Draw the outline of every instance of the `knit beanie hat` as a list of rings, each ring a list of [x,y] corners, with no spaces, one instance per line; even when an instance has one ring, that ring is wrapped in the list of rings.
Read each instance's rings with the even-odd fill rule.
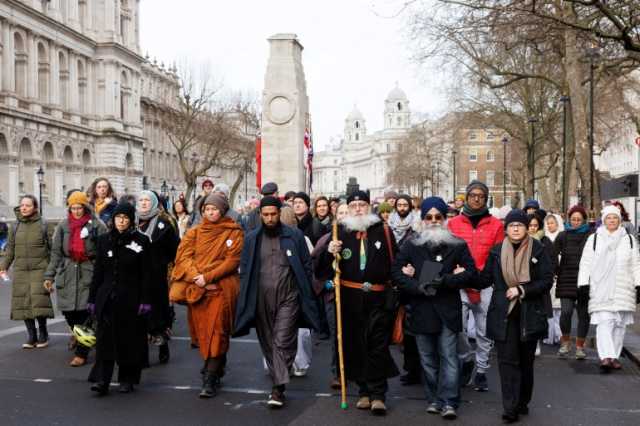
[[[261,199],[259,207],[261,209],[264,207],[270,206],[274,206],[278,208],[279,210],[282,206],[282,205],[281,201],[277,198],[273,196],[266,196]]]
[[[534,199],[529,199],[525,204],[523,209],[526,211],[528,209],[532,208],[536,210],[540,209],[540,206],[538,201]]]
[[[468,197],[469,193],[474,189],[478,189],[482,190],[485,195],[485,198],[488,198],[489,190],[487,186],[482,182],[478,180],[472,180],[466,188],[466,196]]]
[[[432,196],[427,198],[422,202],[421,209],[421,218],[423,220],[426,215],[432,208],[436,208],[445,218],[448,210],[448,206],[445,201],[441,198]]]
[[[301,192],[296,193],[293,199],[294,199],[294,202],[297,199],[302,199],[309,208],[310,206],[310,199],[309,195],[304,192],[301,191]]]
[[[223,183],[219,183],[217,184],[216,184],[212,192],[217,193],[222,193],[227,198],[229,198],[230,190],[229,186],[227,184]]]
[[[396,191],[392,190],[389,190],[384,192],[384,196],[385,200],[389,199],[391,198],[396,199],[398,198],[398,194]]]
[[[113,212],[112,217],[114,218],[118,215],[122,214],[126,215],[129,219],[133,227],[135,220],[135,207],[128,202],[120,202],[116,207]]]
[[[347,199],[347,204],[349,204],[354,201],[364,201],[368,204],[370,204],[370,198],[368,194],[364,191],[360,190],[356,191],[354,191]]]
[[[622,215],[620,210],[616,206],[612,205],[607,205],[602,211],[601,219],[604,224],[605,220],[605,219],[608,215],[613,214],[617,216],[620,220],[622,223]]]
[[[587,220],[588,216],[586,211],[585,208],[580,205],[575,205],[569,209],[567,216],[567,220],[568,219],[576,212],[580,213],[585,221]]]
[[[505,219],[505,229],[512,223],[520,223],[528,227],[529,223],[529,219],[527,215],[523,210],[519,209],[512,209],[507,215]]]
[[[213,181],[209,179],[206,179],[202,182],[201,187],[203,190],[206,185],[209,185],[213,187],[214,185]]]
[[[225,196],[215,193],[211,193],[205,198],[201,208],[204,210],[205,205],[212,205],[216,207],[220,211],[222,216],[226,214],[229,209],[229,204]]]
[[[87,194],[82,191],[73,191],[69,196],[67,200],[67,206],[70,207],[73,205],[77,205],[79,204],[86,207],[89,206],[89,200]]]

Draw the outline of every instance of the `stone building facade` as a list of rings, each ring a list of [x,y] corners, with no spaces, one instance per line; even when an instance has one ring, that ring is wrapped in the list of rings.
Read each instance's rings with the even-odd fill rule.
[[[0,4],[0,206],[15,206],[20,195],[28,193],[39,195],[39,183],[35,172],[41,167],[44,171],[43,200],[52,215],[63,210],[65,192],[73,188],[85,188],[96,176],[107,176],[118,194],[140,191],[145,173],[152,188],[160,190],[160,182],[166,180],[169,186],[178,185],[180,181],[175,160],[155,118],[153,105],[174,103],[179,93],[179,83],[174,69],[168,69],[141,56],[139,40],[139,0],[3,0]]]

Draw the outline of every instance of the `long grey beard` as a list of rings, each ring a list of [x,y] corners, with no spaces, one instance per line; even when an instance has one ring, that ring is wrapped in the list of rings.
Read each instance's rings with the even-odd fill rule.
[[[439,225],[441,224],[434,225],[430,224],[428,225],[421,221],[414,224],[413,228],[416,233],[411,242],[417,246],[423,246],[426,242],[429,246],[446,245],[451,245],[456,244],[460,241],[446,228],[446,225]]]
[[[365,231],[371,226],[379,222],[380,218],[374,214],[369,214],[362,216],[348,216],[342,219],[341,223],[343,224],[348,231]]]

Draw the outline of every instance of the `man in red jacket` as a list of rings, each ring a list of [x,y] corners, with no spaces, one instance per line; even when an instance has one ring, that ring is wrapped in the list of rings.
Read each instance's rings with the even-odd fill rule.
[[[489,191],[485,184],[477,180],[473,180],[466,188],[466,200],[462,210],[462,214],[453,218],[448,221],[449,230],[456,236],[466,241],[478,271],[483,271],[491,248],[504,240],[504,229],[501,221],[490,215],[487,206]],[[475,357],[476,374],[474,381],[474,389],[478,391],[488,391],[486,372],[489,367],[489,355],[493,342],[486,337],[486,321],[487,313],[492,294],[492,287],[479,291],[472,289],[461,290],[461,297],[463,305],[463,324],[466,331],[466,322],[469,317],[469,313],[473,314],[476,330],[476,341],[477,345]],[[465,387],[469,382],[473,368],[472,353],[466,333],[462,333],[458,349],[460,358],[465,361],[462,369],[460,385]]]

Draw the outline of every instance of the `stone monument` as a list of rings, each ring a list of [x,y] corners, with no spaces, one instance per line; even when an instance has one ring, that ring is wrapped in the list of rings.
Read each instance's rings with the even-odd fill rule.
[[[270,54],[267,66],[263,95],[262,124],[262,184],[272,181],[277,183],[281,193],[291,190],[297,191],[306,190],[306,171],[304,163],[304,133],[309,121],[309,102],[306,90],[306,83],[302,60],[303,47],[295,34],[276,34],[268,39],[270,46]]]

